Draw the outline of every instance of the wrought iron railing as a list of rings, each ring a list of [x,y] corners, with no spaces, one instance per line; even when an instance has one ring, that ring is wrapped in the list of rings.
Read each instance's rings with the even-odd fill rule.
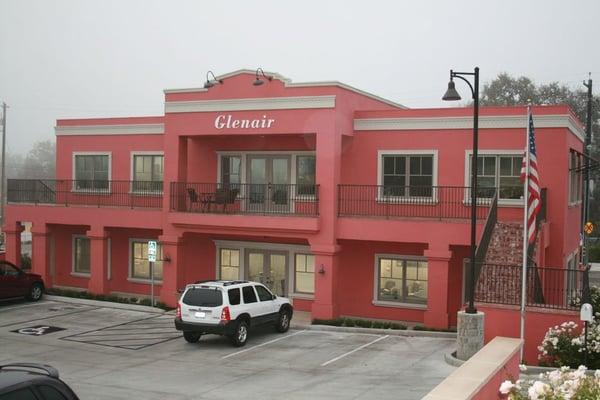
[[[319,213],[318,185],[290,184],[236,184],[173,182],[171,186],[170,211],[180,212],[230,214],[294,215],[315,216]]]
[[[444,219],[469,219],[471,215],[469,187],[436,186],[400,186],[366,185],[338,185],[338,216],[347,216],[382,217],[386,218],[409,217]],[[496,192],[496,188],[479,188],[478,192],[477,209],[477,219],[482,220],[486,218]]]
[[[7,202],[12,203],[47,204],[74,206],[119,207],[140,208],[162,208],[163,186],[162,182],[138,181],[92,180],[61,180],[39,179],[8,179],[7,184]]]
[[[527,290],[526,305],[532,307],[539,307],[557,309],[576,309],[582,295],[583,283],[583,272],[579,270],[529,266],[527,270]],[[484,264],[480,266],[481,272],[475,287],[475,302],[511,305],[521,305],[522,266],[515,265]]]

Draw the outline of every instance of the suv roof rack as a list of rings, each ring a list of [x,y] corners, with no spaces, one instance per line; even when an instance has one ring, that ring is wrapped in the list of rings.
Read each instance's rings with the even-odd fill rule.
[[[223,282],[223,286],[227,286],[239,284],[246,283],[248,283],[248,281],[242,280],[238,280],[234,281],[225,281]]]
[[[43,364],[29,363],[14,363],[10,364],[0,365],[0,370],[5,369],[14,369],[23,370],[32,369],[44,371],[48,376],[59,379],[59,374],[58,370],[51,366]]]

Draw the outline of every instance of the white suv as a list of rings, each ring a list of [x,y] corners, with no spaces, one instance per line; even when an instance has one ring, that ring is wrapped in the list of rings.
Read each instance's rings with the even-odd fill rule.
[[[287,332],[294,311],[289,299],[273,295],[266,287],[259,283],[244,281],[206,281],[187,285],[177,305],[175,324],[176,329],[182,331],[185,339],[191,343],[198,342],[202,334],[216,334],[228,336],[235,346],[242,346],[246,343],[249,328],[259,325],[272,324],[278,332]]]

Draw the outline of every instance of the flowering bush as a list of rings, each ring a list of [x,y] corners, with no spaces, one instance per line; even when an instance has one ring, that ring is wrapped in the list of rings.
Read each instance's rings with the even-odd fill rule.
[[[518,380],[515,382],[508,380],[503,382],[499,389],[500,393],[508,397],[509,400],[587,400],[600,399],[600,371],[596,371],[594,375],[586,375],[587,370],[584,366],[580,366],[577,370],[571,371],[566,367],[540,375],[538,380]]]
[[[540,365],[545,366],[558,367],[567,366],[573,368],[584,364],[584,333],[575,322],[564,322],[559,326],[555,326],[548,330],[540,346],[538,345]],[[600,369],[600,324],[595,320],[588,328],[588,335],[587,346],[588,352],[586,366],[593,369]]]

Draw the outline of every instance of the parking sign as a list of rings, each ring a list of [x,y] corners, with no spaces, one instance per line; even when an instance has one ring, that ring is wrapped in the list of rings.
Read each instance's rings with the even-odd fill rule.
[[[155,241],[148,241],[148,254],[147,254],[149,263],[150,262],[156,262],[157,246],[157,242]]]

